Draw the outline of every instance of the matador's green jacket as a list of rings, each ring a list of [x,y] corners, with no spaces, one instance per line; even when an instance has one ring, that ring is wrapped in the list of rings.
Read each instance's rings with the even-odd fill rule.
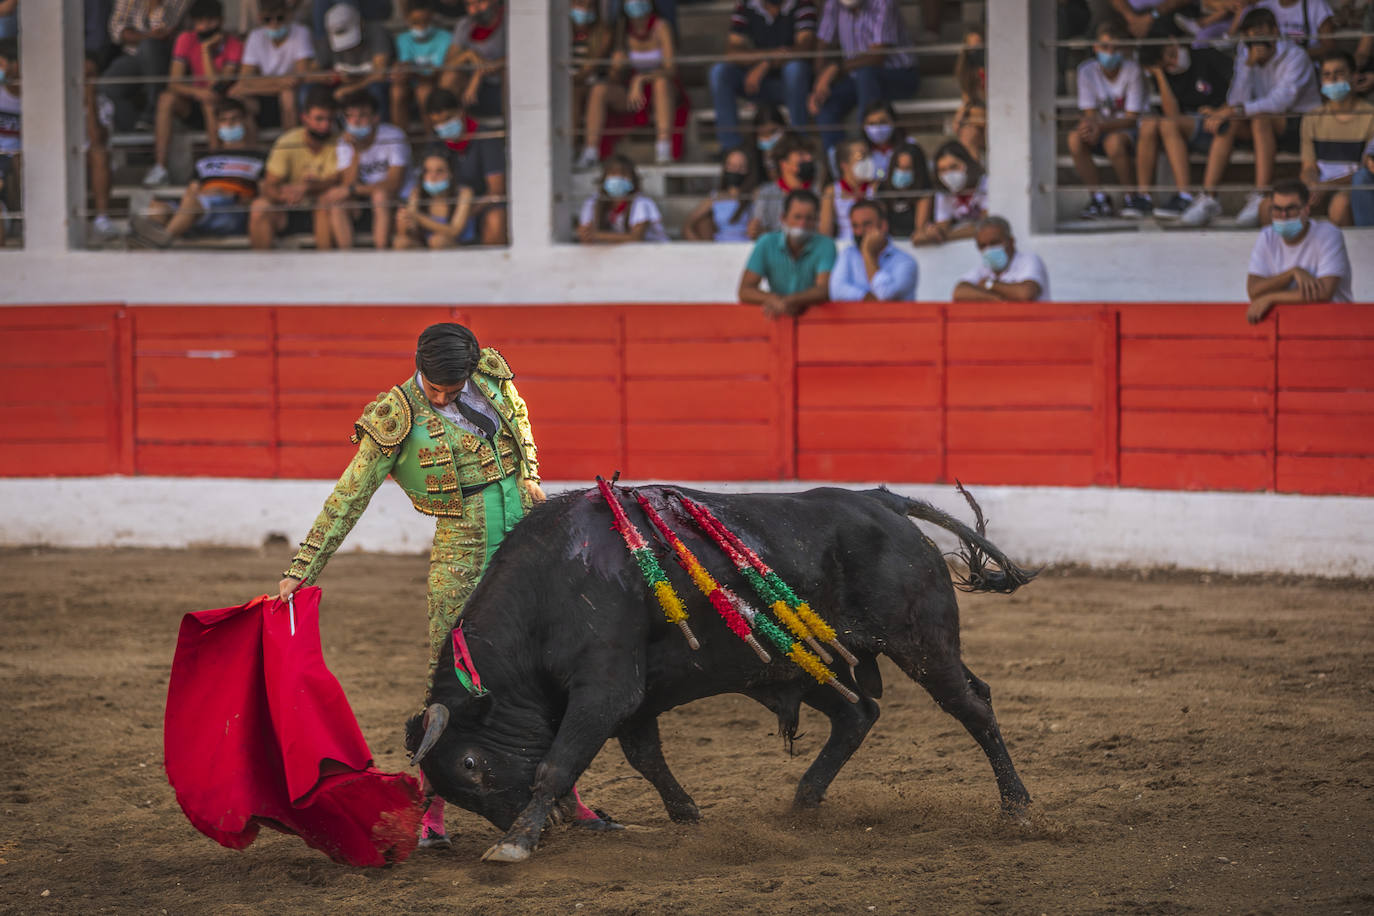
[[[359,446],[285,574],[311,585],[368,505],[369,500],[388,475],[395,478],[418,511],[437,517],[428,584],[431,676],[441,648],[497,546],[530,506],[531,498],[523,481],[539,481],[537,454],[525,404],[513,382],[513,372],[497,350],[484,347],[472,381],[500,415],[500,427],[491,441],[458,426],[432,408],[413,378],[381,394],[363,410],[352,438]]]

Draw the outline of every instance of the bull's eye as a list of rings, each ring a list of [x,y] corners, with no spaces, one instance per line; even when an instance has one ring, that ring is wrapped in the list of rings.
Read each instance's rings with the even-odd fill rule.
[[[474,769],[476,765],[475,759],[471,756],[467,756],[462,759],[462,764],[465,769],[470,770]]]

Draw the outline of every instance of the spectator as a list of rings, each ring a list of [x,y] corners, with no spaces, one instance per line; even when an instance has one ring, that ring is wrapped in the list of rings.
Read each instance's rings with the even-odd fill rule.
[[[340,184],[321,195],[320,204],[327,212],[334,245],[345,250],[353,247],[355,225],[363,232],[371,231],[375,249],[384,250],[391,248],[392,203],[397,197],[410,166],[411,156],[406,134],[394,125],[382,122],[375,99],[367,93],[360,92],[346,99],[343,106],[345,132],[337,142],[336,157],[341,176]]]
[[[227,99],[220,106],[217,130],[220,147],[199,157],[194,166],[194,175],[176,208],[154,199],[144,215],[136,215],[130,219],[130,233],[134,240],[160,248],[169,247],[176,239],[192,234],[222,238],[242,236],[248,231],[249,209],[256,195],[265,164],[265,156],[247,143],[246,106],[241,100]]]
[[[986,93],[986,60],[984,36],[981,28],[974,28],[967,32],[955,62],[955,78],[960,90],[961,99],[960,105],[951,120],[950,133],[981,161],[985,159],[987,114]]]
[[[874,102],[863,114],[862,129],[869,146],[869,155],[873,160],[876,171],[876,180],[880,182],[886,178],[890,161],[900,139],[897,135],[895,111],[889,101]]]
[[[1311,58],[1318,61],[1327,51],[1335,49],[1335,41],[1317,36],[1330,36],[1336,28],[1332,8],[1326,0],[1248,0],[1237,5],[1233,31],[1244,31],[1243,21],[1251,9],[1267,9],[1274,15],[1280,38],[1290,41],[1300,48],[1304,48]]]
[[[1311,190],[1313,210],[1325,206],[1328,220],[1338,226],[1348,226],[1353,224],[1349,192],[1355,173],[1360,170],[1366,147],[1374,138],[1374,105],[1352,94],[1353,59],[1346,51],[1336,50],[1325,53],[1321,63],[1321,91],[1326,100],[1319,109],[1304,116],[1301,123],[1301,177]]]
[[[1018,251],[1009,223],[1001,217],[989,216],[980,221],[974,238],[981,255],[982,265],[962,276],[952,293],[953,301],[1022,302],[1048,299],[1050,295],[1047,271],[1043,261],[1032,252]]]
[[[313,232],[318,248],[329,248],[332,237],[326,214],[317,205],[319,196],[338,184],[340,180],[334,122],[337,106],[332,93],[325,87],[313,87],[307,95],[301,116],[302,126],[283,133],[277,140],[269,153],[258,195],[252,202],[249,218],[249,234],[254,249],[270,249],[279,234]]]
[[[474,191],[469,185],[455,185],[450,159],[444,146],[435,145],[422,156],[420,178],[411,189],[406,205],[397,211],[395,248],[399,250],[424,247],[432,249],[453,248],[462,241],[465,226],[472,222]]]
[[[1140,39],[1146,38],[1156,23],[1167,18],[1171,20],[1175,13],[1181,12],[1194,5],[1194,0],[1111,0],[1111,8],[1120,16],[1131,36]]]
[[[388,66],[392,45],[389,33],[381,22],[364,22],[357,8],[344,2],[340,2],[327,10],[324,18],[328,40],[317,41],[316,59],[320,69],[333,72],[333,92],[336,103],[358,91],[367,91],[377,99],[379,109],[384,110],[389,101],[384,86],[388,78]]]
[[[18,0],[0,0],[0,41],[18,37]]]
[[[614,38],[613,30],[605,17],[599,12],[597,0],[572,0],[570,7],[572,26],[571,44],[573,68],[572,80],[573,94],[571,112],[584,112],[586,108],[586,97],[590,88],[605,78],[606,66],[600,62],[610,56]]]
[[[93,229],[98,240],[108,241],[121,235],[109,217],[112,176],[108,142],[114,121],[114,104],[104,93],[98,93],[93,81],[99,74],[99,53],[88,51],[85,56],[83,85],[85,98],[86,138],[84,150],[86,154],[89,186],[94,206]]]
[[[83,0],[83,32],[85,55],[94,68],[97,75],[109,64],[116,51],[109,32],[109,24],[114,5],[114,0]]]
[[[504,75],[507,55],[505,9],[504,0],[467,0],[468,15],[458,21],[454,29],[440,85],[458,95],[466,109],[481,116],[496,117],[504,113]]]
[[[166,166],[175,119],[180,119],[192,127],[206,130],[207,145],[212,149],[218,146],[215,115],[216,107],[223,98],[219,88],[233,81],[242,58],[244,44],[236,37],[222,32],[223,9],[220,0],[194,0],[187,13],[192,29],[180,33],[175,42],[168,84],[158,101],[155,134],[155,163],[145,176],[143,183],[146,188],[168,184],[169,176]]]
[[[385,26],[393,13],[391,0],[308,0],[311,9],[310,16],[313,36],[318,41],[324,39],[328,33],[327,13],[332,7],[341,3],[351,6],[358,10],[362,23],[374,23]],[[294,5],[301,5],[304,0],[287,0]]]
[[[1374,226],[1374,140],[1363,150],[1363,164],[1353,177],[1350,204],[1354,226],[1363,227]]]
[[[756,239],[767,233],[781,229],[785,198],[796,190],[811,190],[817,179],[817,167],[810,144],[796,135],[786,134],[771,151],[771,157],[776,165],[778,176],[774,182],[764,185],[756,192],[748,230],[750,238]]]
[[[314,49],[309,29],[303,24],[290,22],[286,0],[260,0],[259,25],[249,33],[244,47],[241,78],[229,91],[230,97],[243,101],[248,112],[247,131],[250,145],[257,142],[259,128],[265,126],[284,127],[298,123],[297,94],[305,78],[314,67]]]
[[[711,66],[709,81],[716,115],[717,130],[723,151],[739,148],[743,143],[738,131],[737,98],[743,96],[757,103],[765,101],[776,104],[786,104],[793,130],[801,130],[807,124],[807,100],[811,89],[812,71],[810,58],[802,56],[814,50],[817,16],[814,0],[736,0],[727,45],[727,59]]]
[[[1237,138],[1254,140],[1256,191],[1251,193],[1235,221],[1238,226],[1252,227],[1261,223],[1263,198],[1259,190],[1272,184],[1276,149],[1297,139],[1300,120],[1297,116],[1319,107],[1321,96],[1315,72],[1302,49],[1277,37],[1277,24],[1272,12],[1259,7],[1246,14],[1241,27],[1248,53],[1237,58],[1226,106],[1207,115],[1203,128],[1213,135],[1204,180],[1204,193],[1197,197],[1180,218],[1183,225],[1204,226],[1223,212],[1215,196]]]
[[[1205,118],[1224,105],[1231,78],[1232,62],[1226,54],[1211,48],[1188,48],[1176,40],[1168,45],[1144,45],[1140,52],[1141,65],[1152,77],[1160,97],[1162,116],[1146,116],[1141,119],[1137,159],[1138,198],[1148,203],[1150,207],[1122,211],[1125,216],[1142,216],[1151,210],[1158,219],[1177,220],[1192,202],[1189,152],[1206,153],[1214,136],[1204,129]],[[1154,181],[1161,142],[1174,177],[1177,192],[1167,201],[1155,207],[1149,191]],[[1166,26],[1150,32],[1151,38],[1179,37],[1179,29]]]
[[[1101,190],[1099,171],[1093,159],[1094,154],[1108,156],[1120,185],[1128,185],[1131,180],[1131,156],[1135,142],[1138,118],[1145,105],[1144,86],[1139,65],[1133,60],[1124,57],[1118,43],[1124,36],[1120,26],[1109,23],[1099,27],[1095,32],[1094,56],[1080,64],[1077,70],[1078,106],[1083,115],[1067,139],[1077,175],[1090,189],[1090,199],[1080,215],[1087,220],[1114,216],[1114,205],[1110,196]],[[1140,211],[1146,205],[1134,194],[1127,194],[1125,208]]]
[[[412,98],[417,112],[422,112],[430,92],[437,86],[439,70],[447,57],[452,41],[452,34],[434,27],[435,5],[434,0],[410,0],[405,17],[409,29],[396,37],[396,63],[391,76],[391,114],[395,123],[403,128],[411,123]]]
[[[623,155],[613,155],[603,166],[600,192],[586,199],[580,209],[577,233],[579,241],[590,244],[616,244],[628,242],[667,242],[668,238],[656,203],[646,195],[640,193],[641,186],[637,171],[632,161]]]
[[[1360,31],[1364,33],[1359,40],[1354,54],[1357,71],[1353,87],[1356,94],[1364,95],[1374,90],[1374,2],[1365,7],[1362,17]]]
[[[695,208],[685,221],[684,232],[686,239],[694,241],[749,241],[748,228],[752,189],[749,158],[743,149],[735,148],[727,153],[723,162],[719,189]]]
[[[0,43],[0,244],[4,243],[5,210],[21,210],[22,168],[22,110],[19,45],[16,39],[2,39]]]
[[[840,243],[854,240],[849,214],[856,200],[872,198],[877,188],[877,167],[872,157],[867,140],[850,140],[840,145],[837,158],[839,173],[836,180],[827,186],[822,194],[819,227],[820,233],[834,238]]]
[[[817,36],[826,48],[839,50],[841,59],[827,62],[817,77],[808,102],[808,110],[820,124],[822,144],[828,154],[844,138],[843,118],[856,107],[866,112],[875,101],[909,98],[917,92],[921,80],[914,54],[890,49],[910,46],[912,42],[902,21],[897,0],[825,0]]]
[[[933,203],[928,163],[923,149],[917,144],[909,143],[897,148],[893,154],[888,174],[879,187],[877,197],[883,201],[888,212],[889,230],[896,237],[909,239],[920,229],[931,223]]]
[[[625,20],[621,23],[608,79],[593,86],[588,95],[586,118],[586,145],[575,167],[582,169],[592,168],[600,159],[600,147],[608,113],[612,111],[634,114],[633,124],[647,123],[651,109],[655,126],[655,160],[661,163],[673,161],[672,132],[678,92],[673,36],[669,25],[655,15],[652,0],[626,0],[624,7]]]
[[[478,136],[478,123],[465,112],[456,96],[446,89],[437,88],[431,92],[426,104],[425,115],[431,129],[448,151],[453,180],[457,186],[471,188],[474,197],[470,220],[459,229],[461,242],[495,246],[507,244],[507,184],[505,152],[502,142],[495,138]]]
[[[854,204],[850,216],[854,229],[854,244],[839,251],[829,283],[831,301],[915,301],[918,281],[918,269],[915,259],[894,246],[889,235],[889,226],[883,206],[878,201],[862,200]]]
[[[1353,300],[1351,267],[1341,230],[1328,222],[1313,221],[1310,217],[1309,190],[1300,180],[1286,179],[1274,183],[1271,211],[1274,222],[1261,230],[1251,255],[1247,280],[1248,322],[1257,324],[1275,305],[1295,303],[1349,302]]]
[[[752,126],[755,140],[751,152],[751,169],[754,175],[765,181],[777,181],[777,168],[771,152],[786,133],[786,126],[780,110],[774,105],[765,102],[757,104]]]
[[[836,260],[836,247],[833,240],[816,232],[820,204],[813,191],[801,189],[790,192],[784,200],[782,223],[784,228],[762,235],[754,245],[738,286],[738,298],[743,304],[760,305],[766,316],[800,315],[812,306],[828,300],[830,275]],[[769,285],[766,291],[761,287],[764,280]]]
[[[114,78],[146,77],[151,81],[145,85],[131,83],[111,84],[105,90],[116,106],[116,126],[121,130],[130,130],[140,126],[153,127],[162,86],[157,80],[168,73],[172,48],[172,39],[191,0],[117,0],[109,21],[109,34],[121,52],[105,71],[104,76]],[[138,104],[139,95],[143,96],[142,108]]]
[[[934,159],[938,183],[933,205],[934,221],[922,227],[918,222],[916,234],[912,237],[913,244],[937,244],[950,240],[973,237],[977,223],[985,216],[988,210],[986,173],[981,165],[964,146],[957,141],[948,141],[938,149]]]

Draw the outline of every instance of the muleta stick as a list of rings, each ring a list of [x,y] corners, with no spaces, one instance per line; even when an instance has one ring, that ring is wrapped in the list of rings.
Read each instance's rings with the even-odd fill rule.
[[[620,533],[651,591],[656,597],[667,620],[680,628],[690,648],[694,650],[699,649],[700,645],[689,625],[685,608],[641,533],[625,513],[611,486],[600,474],[596,478],[598,487],[613,516],[613,527]]]
[[[767,664],[772,660],[767,652],[754,636],[749,622],[738,607],[742,603],[737,597],[728,593],[701,564],[698,559],[667,524],[644,495],[636,490],[629,490],[635,497],[645,515],[672,549],[679,564],[709,601],[733,633],[749,645],[763,663]]]

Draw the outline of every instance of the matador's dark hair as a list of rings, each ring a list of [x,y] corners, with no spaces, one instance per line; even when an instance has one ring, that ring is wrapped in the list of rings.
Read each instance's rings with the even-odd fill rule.
[[[418,336],[415,365],[428,381],[436,385],[451,386],[462,384],[471,376],[477,365],[480,357],[480,349],[475,335],[467,328],[456,323],[439,323],[428,327]]]

